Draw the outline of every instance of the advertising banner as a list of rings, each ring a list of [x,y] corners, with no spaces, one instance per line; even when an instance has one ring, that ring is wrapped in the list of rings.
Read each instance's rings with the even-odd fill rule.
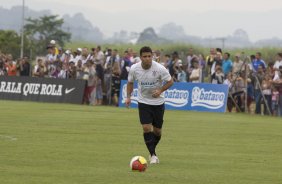
[[[228,95],[228,85],[218,84],[196,83],[191,83],[175,82],[172,87],[164,92],[165,100],[165,105],[166,109],[179,110],[205,111],[210,112],[225,112],[226,108],[227,101]],[[121,83],[120,96],[119,103],[119,107],[125,107],[126,87],[127,81],[123,80]],[[131,99],[131,107],[136,108],[138,107],[137,96],[138,91],[137,88],[137,83],[134,83],[134,88],[133,93]]]
[[[47,78],[25,77],[14,77],[0,76],[0,99],[11,100],[17,100],[22,101],[20,100],[34,101],[47,102],[68,103],[81,104],[83,99],[85,84],[86,84],[84,80],[60,79]]]

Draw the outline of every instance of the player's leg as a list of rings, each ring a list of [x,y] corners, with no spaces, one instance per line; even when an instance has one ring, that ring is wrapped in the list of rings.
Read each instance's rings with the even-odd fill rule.
[[[154,134],[152,129],[152,123],[153,119],[151,114],[152,114],[150,106],[146,104],[138,103],[139,115],[140,120],[141,124],[142,124],[144,141],[146,145],[148,150],[150,153],[150,155],[155,155],[155,145]]]
[[[162,129],[161,128],[153,127],[153,131],[155,140],[155,148],[157,146],[161,138],[162,132],[161,131]]]
[[[153,126],[153,130],[155,141],[155,147],[157,146],[161,138],[162,133],[163,119],[165,108],[164,104],[160,105],[154,107]]]
[[[163,123],[164,108],[164,104],[161,105],[153,106],[153,124],[152,122],[153,127],[154,143],[154,149],[156,149],[156,147],[159,142],[161,138],[162,127]],[[156,154],[155,154],[150,158],[150,162],[151,164],[155,164],[159,163],[159,160]]]
[[[153,150],[155,150],[150,154],[149,161],[150,159],[150,164],[157,164],[159,163],[159,159],[156,154],[156,147],[161,137],[161,129],[159,128],[155,128],[157,127],[152,126],[153,130],[152,134],[153,136],[153,141],[154,141],[152,145],[151,143],[152,149]]]
[[[155,150],[155,144],[154,133],[152,131],[152,125],[150,124],[142,124],[143,132],[144,141],[151,156],[154,155],[156,155]]]

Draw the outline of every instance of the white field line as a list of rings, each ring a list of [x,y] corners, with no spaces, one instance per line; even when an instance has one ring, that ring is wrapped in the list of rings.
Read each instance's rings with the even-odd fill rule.
[[[0,139],[8,140],[12,141],[16,141],[17,139],[17,138],[12,136],[0,135]]]

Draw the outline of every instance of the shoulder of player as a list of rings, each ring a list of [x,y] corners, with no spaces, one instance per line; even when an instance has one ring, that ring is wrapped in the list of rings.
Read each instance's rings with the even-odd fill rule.
[[[132,65],[131,64],[130,70],[133,71],[139,70],[141,67],[141,62],[137,63],[136,63]]]
[[[160,69],[165,69],[165,67],[161,64],[155,61],[153,61],[152,64],[156,67]]]
[[[137,68],[141,67],[141,62],[137,62],[139,63],[136,63],[132,65],[131,64],[131,68]]]

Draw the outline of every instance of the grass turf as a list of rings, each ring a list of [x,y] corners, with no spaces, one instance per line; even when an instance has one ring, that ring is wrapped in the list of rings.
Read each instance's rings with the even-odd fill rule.
[[[276,118],[264,116],[253,116],[242,114],[221,114],[179,111],[166,111],[162,139],[157,150],[161,163],[157,165],[150,165],[145,173],[131,172],[129,168],[129,161],[133,156],[141,155],[147,158],[148,154],[143,140],[142,131],[139,123],[137,110],[103,106],[99,107],[75,105],[5,101],[0,101],[0,184],[78,184],[109,183],[118,184],[163,183],[220,184],[224,183],[229,184],[270,184],[281,183],[282,179],[281,171],[282,167],[282,123],[281,118]]]

